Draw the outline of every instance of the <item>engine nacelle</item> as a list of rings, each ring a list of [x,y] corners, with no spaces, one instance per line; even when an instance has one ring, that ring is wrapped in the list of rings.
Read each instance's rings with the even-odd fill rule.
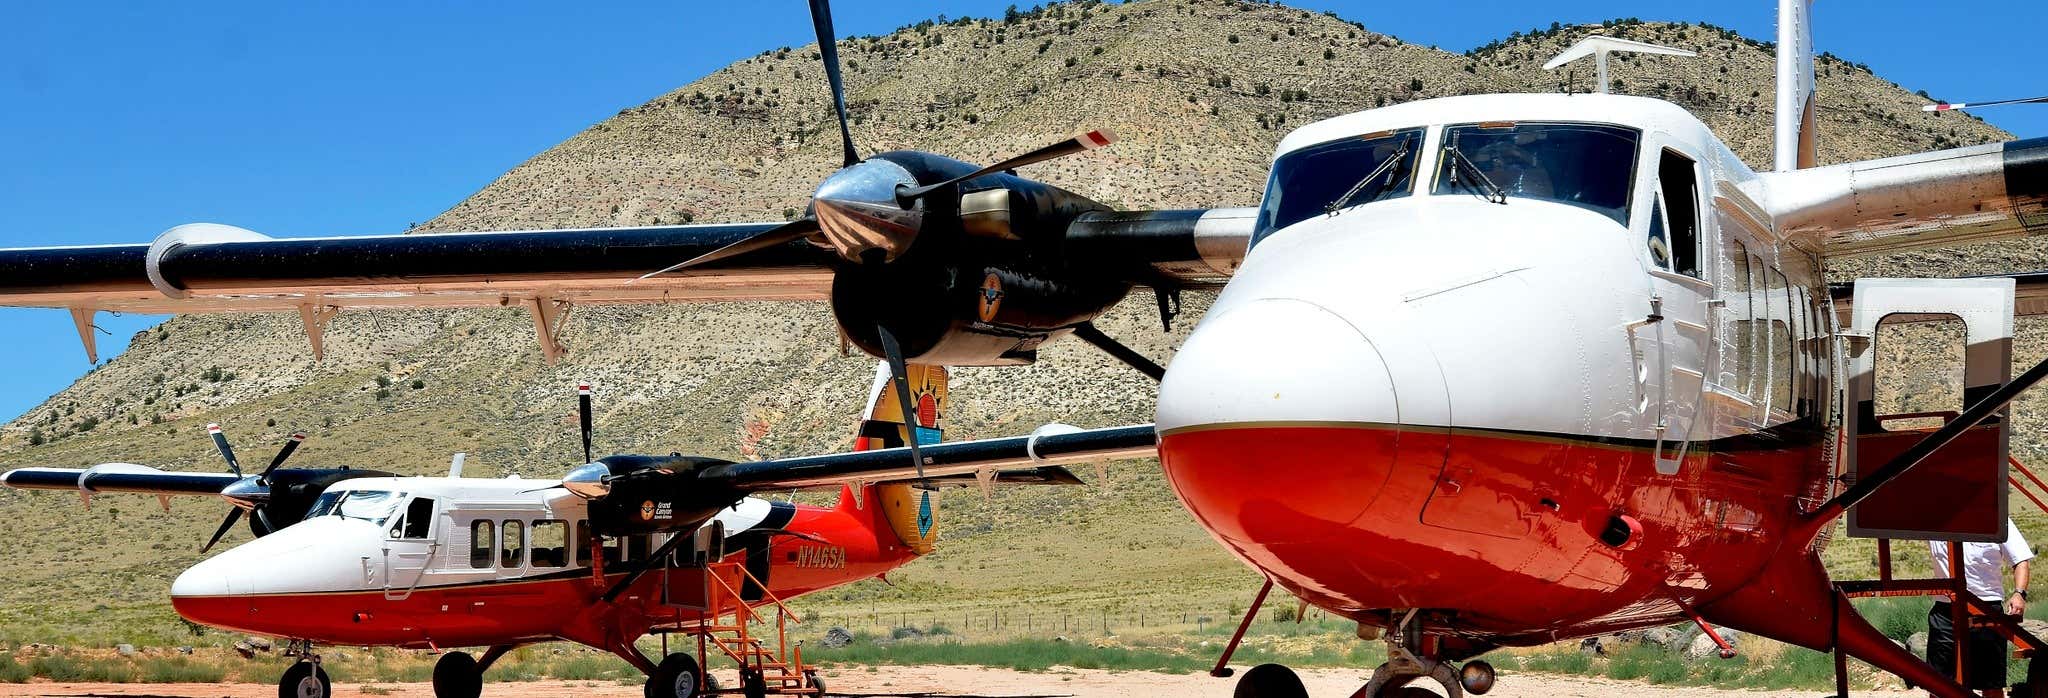
[[[721,510],[739,501],[745,494],[723,487],[705,486],[696,481],[694,473],[699,468],[730,463],[720,459],[690,456],[659,456],[613,455],[585,467],[603,466],[611,472],[601,495],[590,499],[587,507],[593,531],[604,536],[626,536],[652,533],[693,531]]]

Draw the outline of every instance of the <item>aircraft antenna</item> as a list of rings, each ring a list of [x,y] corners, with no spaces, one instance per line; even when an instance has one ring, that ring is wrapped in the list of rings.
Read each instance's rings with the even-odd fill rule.
[[[1602,36],[1594,34],[1574,44],[1542,66],[1546,70],[1552,70],[1587,56],[1594,56],[1596,65],[1596,93],[1610,94],[1608,54],[1618,51],[1649,54],[1691,57],[1698,54],[1688,50]]]

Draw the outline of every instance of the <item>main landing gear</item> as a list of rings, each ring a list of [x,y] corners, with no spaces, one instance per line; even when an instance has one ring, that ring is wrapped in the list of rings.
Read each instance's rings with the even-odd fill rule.
[[[285,671],[279,682],[278,691],[279,698],[331,698],[332,692],[331,681],[322,668],[320,656],[313,652],[311,642],[294,640],[287,645],[284,655],[298,657],[299,661]]]
[[[443,654],[436,663],[432,676],[432,685],[436,698],[479,698],[481,694],[483,673],[500,658],[515,647],[507,645],[491,647],[481,659],[476,659],[464,652],[456,651]]]
[[[673,653],[664,658],[650,674],[645,686],[645,698],[691,698],[721,690],[716,679],[704,672],[693,655],[686,653]],[[747,696],[763,695],[766,689],[761,689],[761,693],[755,693],[757,683],[747,682]],[[747,676],[743,671],[743,682]]]
[[[1436,639],[1420,634],[1415,611],[1411,610],[1401,620],[1396,629],[1386,635],[1388,661],[1377,667],[1368,683],[1353,694],[1351,698],[1439,698],[1436,692],[1409,684],[1419,678],[1430,678],[1442,687],[1444,698],[1464,698],[1469,694],[1475,696],[1489,692],[1495,684],[1495,671],[1487,662],[1476,660],[1465,663],[1462,668],[1455,668],[1452,663],[1439,659]],[[1234,689],[1234,698],[1307,698],[1307,691],[1298,676],[1287,667],[1276,664],[1262,664],[1247,670]]]

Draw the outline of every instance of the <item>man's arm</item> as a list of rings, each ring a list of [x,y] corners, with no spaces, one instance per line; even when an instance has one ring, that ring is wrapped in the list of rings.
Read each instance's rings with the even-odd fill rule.
[[[2006,604],[2006,612],[2010,615],[2017,616],[2024,615],[2027,599],[2026,595],[2030,580],[2030,561],[2022,561],[2013,567],[2014,572],[2015,592],[2008,597]]]

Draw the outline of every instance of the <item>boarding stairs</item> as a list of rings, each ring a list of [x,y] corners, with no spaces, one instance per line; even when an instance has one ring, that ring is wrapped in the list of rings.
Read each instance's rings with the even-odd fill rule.
[[[741,668],[741,686],[705,689],[706,695],[795,695],[820,696],[825,691],[814,666],[804,664],[800,643],[792,647],[787,635],[791,625],[801,625],[802,620],[741,562],[711,562],[666,570],[663,581],[665,605],[693,613],[697,621],[680,625],[672,631],[692,635],[698,640],[697,661],[708,673],[711,656],[723,655]],[[772,624],[772,637],[761,627]]]

